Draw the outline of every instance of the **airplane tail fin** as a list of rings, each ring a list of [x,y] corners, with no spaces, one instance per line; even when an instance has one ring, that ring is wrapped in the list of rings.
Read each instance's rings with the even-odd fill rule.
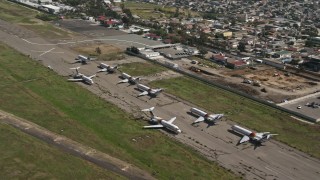
[[[219,120],[225,116],[224,114],[218,114],[218,116],[217,120]]]
[[[79,73],[78,69],[80,69],[79,65],[78,67],[70,68],[71,69],[75,69],[77,73],[78,75]]]
[[[267,137],[267,139],[271,138],[273,136],[280,135],[278,134],[268,134]]]

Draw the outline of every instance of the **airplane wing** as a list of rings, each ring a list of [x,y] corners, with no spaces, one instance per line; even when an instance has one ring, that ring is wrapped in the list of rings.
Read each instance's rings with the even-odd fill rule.
[[[241,144],[250,140],[250,137],[248,136],[243,136],[239,142],[239,144]]]
[[[150,112],[151,116],[154,117],[155,116],[153,112],[154,108],[155,107],[151,107],[151,108],[140,110],[145,112],[147,112],[145,111]]]
[[[154,125],[144,126],[144,128],[160,128],[164,127],[164,126],[160,124],[158,125]]]
[[[106,72],[107,70],[108,69],[104,68],[98,71],[99,72]]]
[[[83,81],[83,79],[68,79],[68,81],[76,82],[81,81]]]
[[[145,91],[141,93],[137,96],[141,96],[148,95],[148,91]]]
[[[118,82],[119,83],[126,83],[130,80],[127,79],[125,79]]]
[[[193,122],[196,123],[204,121],[205,119],[205,118],[201,116],[196,120]]]
[[[172,124],[176,118],[177,117],[175,117],[171,118],[171,119],[167,121],[168,123]]]
[[[91,76],[88,77],[91,79],[97,75],[95,74]]]

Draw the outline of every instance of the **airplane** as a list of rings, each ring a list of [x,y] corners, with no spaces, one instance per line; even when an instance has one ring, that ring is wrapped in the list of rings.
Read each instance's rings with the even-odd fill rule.
[[[68,81],[76,82],[81,81],[82,81],[90,85],[94,84],[93,80],[91,79],[96,76],[96,74],[91,76],[86,76],[78,71],[78,69],[81,67],[77,67],[75,68],[71,68],[69,69],[74,69],[76,70],[76,74],[74,75],[72,79],[68,79]]]
[[[79,62],[83,64],[87,64],[88,62],[89,61],[94,60],[92,58],[81,55],[77,55],[79,56],[76,58],[75,57],[76,62]]]
[[[160,122],[160,124],[145,126],[143,127],[146,128],[166,128],[171,131],[177,134],[181,133],[182,132],[179,128],[179,127],[173,124],[173,123],[176,118],[177,117],[174,117],[169,120],[168,121],[154,115],[152,111],[154,110],[154,107],[152,107],[148,109],[144,109],[141,111],[150,112],[151,116],[150,122],[155,123],[156,121],[156,123]]]
[[[119,83],[125,83],[129,82],[131,84],[135,84],[142,78],[138,77],[134,77],[129,75],[125,73],[123,73],[122,72],[121,77],[124,79],[118,82]]]
[[[118,70],[118,66],[111,66],[104,63],[100,63],[100,65],[98,67],[102,69],[97,72],[105,72],[114,73],[117,68]]]
[[[201,122],[206,120],[206,121],[211,123],[215,123],[225,115],[223,114],[209,114],[203,111],[196,108],[191,108],[190,111],[191,113],[196,115],[200,117],[192,123],[194,124],[195,123]]]
[[[239,144],[241,144],[250,140],[251,140],[256,143],[260,144],[269,140],[272,136],[279,135],[277,134],[272,134],[269,132],[260,132],[262,133],[253,132],[249,130],[244,128],[237,125],[234,125],[230,128],[235,132],[244,135],[241,139],[240,138]]]
[[[149,87],[142,84],[138,84],[137,87],[139,90],[144,91],[138,95],[138,97],[140,96],[149,95],[153,97],[156,97],[159,93],[163,91],[163,89],[162,88],[154,89],[149,88]]]
[[[69,68],[71,69],[75,69],[76,70],[76,74],[73,74],[72,76],[73,78],[78,79],[82,77],[83,75],[83,74],[79,72],[80,67],[76,67],[74,68]]]
[[[152,107],[150,108],[141,110],[141,111],[146,112],[150,112],[151,118],[149,120],[150,123],[153,124],[159,124],[160,121],[164,119],[162,118],[158,116],[157,116],[153,113],[154,107]]]

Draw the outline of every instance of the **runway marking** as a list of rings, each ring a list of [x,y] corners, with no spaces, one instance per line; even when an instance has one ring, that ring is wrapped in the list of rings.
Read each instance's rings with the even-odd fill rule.
[[[44,52],[43,53],[39,55],[39,57],[50,52],[56,48],[53,48],[49,50]]]
[[[314,169],[315,167],[312,166],[308,164],[303,161],[300,160],[293,156],[283,152],[279,150],[278,152],[280,152],[280,153],[292,158],[298,161],[299,162],[304,164],[309,167]],[[306,158],[302,159],[305,160],[305,159]]]
[[[290,179],[294,180],[295,179],[291,177],[282,172],[280,172],[270,168],[271,167],[266,166],[265,169],[266,169],[273,172],[277,174],[279,174],[279,173],[285,176]]]
[[[42,51],[30,50],[33,52],[39,52],[40,53],[45,52],[47,51]],[[52,53],[59,53],[57,54],[61,53],[61,54],[65,52],[49,52]]]
[[[130,167],[128,166],[126,166],[121,169],[123,171],[128,171],[126,170]]]
[[[267,166],[264,168],[266,169],[277,174],[280,174],[276,171],[271,169]]]
[[[54,43],[50,44],[38,43],[32,42],[28,40],[22,38],[20,38],[24,41],[28,43],[33,45],[50,46],[61,45],[74,44],[86,42],[99,41],[116,41],[128,43],[133,43],[138,44],[149,47],[152,47],[148,45],[143,43],[132,41],[123,40],[115,39],[98,39],[84,40],[80,41],[66,42],[59,43],[53,44]]]

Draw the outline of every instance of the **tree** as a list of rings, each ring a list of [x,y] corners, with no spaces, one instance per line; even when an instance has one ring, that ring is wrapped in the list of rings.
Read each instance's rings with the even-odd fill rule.
[[[125,8],[125,7],[124,3],[122,3],[121,2],[120,7],[123,11]]]
[[[208,52],[205,48],[201,47],[199,49],[199,56],[200,54],[201,58],[205,58],[204,57]]]
[[[188,11],[187,16],[188,20],[189,19],[192,17],[190,11]]]
[[[133,19],[132,12],[131,14],[131,10],[126,8],[127,9],[123,9],[123,12],[129,17],[127,18]]]
[[[96,53],[100,55],[102,53],[100,47],[97,47],[96,49]]]
[[[245,44],[241,42],[240,42],[238,46],[238,50],[240,50],[240,52],[244,52],[245,50]]]
[[[140,52],[138,48],[134,46],[130,46],[132,47],[127,48],[127,51],[130,51],[136,54],[139,54]]]
[[[137,35],[142,35],[143,33],[143,31],[141,30],[137,32]]]
[[[179,7],[176,7],[176,11],[175,12],[174,17],[178,17],[179,15]]]

